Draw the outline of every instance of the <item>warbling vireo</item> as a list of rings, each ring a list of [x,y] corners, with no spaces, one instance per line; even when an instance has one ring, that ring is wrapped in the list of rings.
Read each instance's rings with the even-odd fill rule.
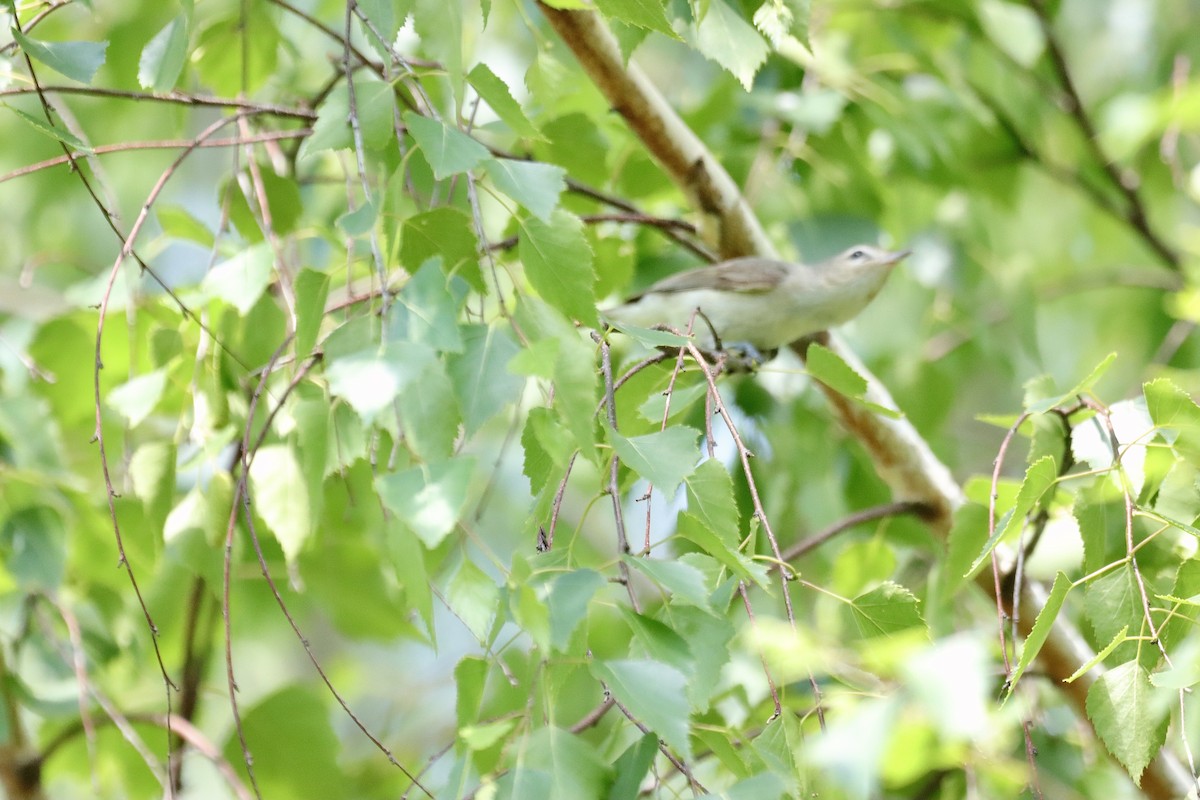
[[[857,245],[818,265],[805,265],[757,257],[742,257],[679,273],[663,279],[625,303],[601,313],[610,321],[644,327],[667,326],[683,333],[695,314],[692,330],[700,347],[714,350],[724,345],[747,344],[766,354],[803,337],[846,322],[858,314],[879,292],[894,265],[911,253],[907,250],[889,251],[866,244]]]

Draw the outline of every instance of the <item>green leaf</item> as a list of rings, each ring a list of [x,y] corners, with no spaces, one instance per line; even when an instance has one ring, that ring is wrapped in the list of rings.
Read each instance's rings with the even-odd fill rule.
[[[1011,532],[1019,528],[1024,522],[1026,515],[1030,513],[1045,493],[1056,484],[1058,477],[1058,467],[1053,456],[1046,455],[1030,465],[1018,492],[1014,507],[1009,511],[1004,520],[998,521],[993,535],[989,538],[966,574],[975,572],[1000,541]]]
[[[487,148],[466,134],[439,121],[407,111],[403,116],[404,122],[433,171],[435,179],[442,180],[474,168],[490,156]]]
[[[534,494],[543,490],[551,479],[558,476],[565,467],[571,449],[568,435],[550,410],[545,408],[534,408],[529,411],[522,434],[521,440],[524,451],[523,472],[530,480]]]
[[[378,541],[373,537],[364,536],[360,530],[349,530],[342,528],[336,537],[327,537],[314,547],[306,548],[299,557],[298,572],[303,581],[305,593],[342,635],[358,639],[393,641],[399,637],[414,638],[415,631],[408,618],[412,609],[407,597],[401,596],[386,570],[381,569]]]
[[[684,347],[691,341],[689,337],[664,331],[623,324],[615,324],[608,322],[612,327],[643,345],[650,347]]]
[[[1194,520],[1200,517],[1200,469],[1184,460],[1175,460],[1161,482],[1158,493],[1154,499],[1153,508],[1155,512],[1169,519],[1182,520]]]
[[[437,350],[460,353],[463,349],[463,340],[458,324],[458,315],[468,291],[465,281],[456,277],[449,278],[442,270],[440,257],[433,257],[424,263],[412,276],[399,293],[391,309],[393,317],[389,332],[390,337],[422,342]]]
[[[412,15],[414,29],[420,40],[425,56],[441,66],[440,72],[447,78],[451,97],[463,98],[463,58],[465,42],[476,35],[473,21],[469,34],[465,29],[464,18],[466,11],[461,3],[448,3],[443,0],[416,0]],[[481,4],[485,20],[490,0],[486,0]]]
[[[324,481],[329,464],[330,429],[333,423],[329,397],[324,391],[312,385],[297,387],[296,395],[297,401],[291,408],[291,421],[294,426],[292,433],[301,470],[305,476],[314,517],[318,519],[324,505]]]
[[[728,471],[718,459],[706,459],[685,479],[688,511],[709,530],[719,537],[726,544],[736,549],[741,541],[740,516],[734,499],[732,481]]]
[[[545,653],[551,649],[551,632],[550,611],[546,604],[537,596],[537,592],[526,583],[511,587],[508,595],[514,621],[530,638],[536,647]]]
[[[822,345],[815,343],[809,347],[805,358],[807,371],[810,376],[818,380],[847,397],[862,397],[868,386],[867,381],[837,355]]]
[[[673,666],[689,677],[694,670],[694,659],[685,639],[670,626],[659,620],[635,612],[627,608],[621,608],[622,616],[632,631],[635,639],[640,648],[634,648],[635,653]]]
[[[551,645],[555,651],[565,652],[573,634],[586,617],[589,604],[593,596],[606,585],[606,581],[602,575],[590,569],[585,568],[571,571],[560,575],[552,582],[547,604],[550,610],[550,625]]]
[[[425,553],[418,539],[399,521],[392,517],[387,524],[387,540],[388,550],[396,578],[404,589],[406,602],[417,611],[424,623],[431,641],[435,646],[437,641],[433,607],[433,594],[430,587]]]
[[[648,774],[658,752],[658,739],[652,734],[647,733],[628,747],[613,764],[613,771],[616,777],[614,784],[610,788],[607,800],[638,800],[641,783]]]
[[[573,178],[598,185],[607,184],[616,169],[608,166],[608,158],[614,143],[605,133],[593,117],[581,112],[569,113],[558,111],[561,115],[541,125],[543,135],[549,138],[549,142],[534,142],[534,154],[539,160],[563,166]],[[526,79],[536,79],[531,88],[536,94],[567,92],[578,94],[578,73],[570,73],[563,69],[561,64],[549,58],[539,57],[538,62],[552,72],[557,86],[544,93],[536,83],[537,67]]]
[[[293,684],[285,684],[285,688],[267,697],[244,713],[243,726],[248,741],[254,742],[254,769],[258,785],[265,796],[287,797],[296,800],[316,800],[338,796],[350,779],[338,765],[339,739],[332,727],[330,713],[317,693]],[[243,754],[236,734],[226,742],[222,752],[226,763],[237,763]],[[304,758],[297,758],[296,753],[304,753]]]
[[[1149,680],[1155,688],[1179,691],[1189,689],[1200,682],[1200,643],[1193,638],[1185,641],[1179,649],[1172,652],[1172,666],[1166,668],[1161,671],[1150,675]]]
[[[457,395],[462,412],[466,435],[471,436],[486,422],[508,404],[516,401],[525,381],[507,371],[507,364],[520,349],[507,328],[499,326],[470,325],[463,327],[463,351],[451,357],[448,366],[449,374]]]
[[[444,364],[439,360],[428,363],[415,380],[410,381],[400,392],[397,399],[401,427],[406,441],[413,453],[426,462],[441,460],[450,457],[458,434],[461,418],[453,386],[446,372]]]
[[[392,342],[381,352],[376,348],[355,353],[332,360],[325,372],[331,393],[346,400],[365,422],[371,423],[379,413],[391,407],[393,400],[413,381],[419,378],[436,358],[436,354],[425,345],[407,342]]]
[[[1128,634],[1129,626],[1127,625],[1120,628],[1113,636],[1110,642],[1099,650],[1087,661],[1078,667],[1074,673],[1063,679],[1063,683],[1072,683],[1098,665],[1104,662],[1118,647],[1129,642],[1130,638]]]
[[[136,496],[144,503],[148,517],[154,521],[155,526],[161,526],[171,510],[175,492],[176,462],[176,447],[170,440],[147,441],[135,451],[129,463],[129,473]]]
[[[77,136],[67,130],[46,122],[12,106],[2,104],[14,113],[23,121],[38,132],[62,143],[70,149],[80,153],[89,154],[94,152],[93,148]]]
[[[628,709],[633,717],[647,726],[677,752],[685,762],[691,759],[691,748],[688,732],[689,705],[685,696],[686,677],[675,668],[657,661],[645,660],[595,660],[589,665],[593,676],[604,682],[617,700]]]
[[[144,48],[139,61],[138,80],[142,88],[158,92],[167,92],[173,89],[184,66],[187,56],[188,34],[188,15],[180,14],[155,35]]]
[[[701,800],[706,800],[719,797],[723,800],[781,800],[789,795],[787,785],[782,777],[774,773],[766,772],[739,781],[735,784],[724,790],[718,796],[710,795],[701,796]]]
[[[463,560],[458,570],[448,585],[446,599],[451,609],[479,641],[485,641],[499,605],[500,591],[496,583],[469,560]]]
[[[454,681],[457,689],[455,701],[456,709],[456,717],[459,727],[464,727],[477,721],[480,717],[482,703],[486,688],[488,672],[492,662],[478,657],[464,656],[454,668]]]
[[[1006,695],[1010,697],[1019,679],[1040,651],[1043,646],[1072,586],[1072,582],[1065,573],[1059,572],[1056,576],[1052,587],[1043,607],[1038,613],[1036,621],[1024,643],[1019,661],[1008,683]]]
[[[602,798],[601,788],[609,783],[611,768],[601,757],[600,751],[591,743],[567,731],[553,725],[545,725],[536,728],[528,737],[524,745],[524,766],[543,771],[552,777],[549,798],[577,798],[581,800],[588,798]],[[515,800],[522,800],[527,795],[514,795]]]
[[[671,421],[682,415],[689,413],[698,402],[705,397],[708,391],[708,384],[701,380],[689,386],[683,386],[678,382],[669,394],[658,390],[653,391],[638,408],[639,414],[649,422],[662,424],[665,412],[667,412],[667,421]],[[671,405],[667,407],[668,400]]]
[[[1140,779],[1146,766],[1162,747],[1165,741],[1169,718],[1161,701],[1156,701],[1147,671],[1136,661],[1128,661],[1102,674],[1089,689],[1086,702],[1086,712],[1094,728],[1108,750],[1127,770],[1134,782],[1140,786]]]
[[[403,6],[395,0],[357,0],[356,4],[371,25],[364,25],[364,34],[382,59],[390,59],[393,54],[389,49],[395,41],[397,32],[404,21]]]
[[[89,41],[48,42],[30,38],[14,27],[10,29],[12,36],[26,54],[70,79],[86,84],[90,83],[99,67],[105,63],[108,41],[93,42]]]
[[[249,474],[252,492],[253,509],[263,520],[279,542],[288,561],[294,561],[308,538],[312,528],[312,519],[306,482],[291,448],[285,445],[267,445],[257,451],[251,464]]]
[[[295,278],[296,318],[295,351],[298,358],[304,359],[313,352],[324,316],[326,300],[331,280],[329,274],[304,268]]]
[[[549,222],[552,213],[558,206],[560,196],[566,187],[565,179],[566,173],[562,167],[537,162],[508,159],[489,159],[482,164],[488,175],[499,190],[514,200],[543,222]]]
[[[1170,616],[1159,629],[1160,640],[1169,651],[1173,650],[1177,643],[1195,641],[1188,636],[1194,630],[1195,620],[1200,612],[1200,603],[1191,603],[1183,605],[1175,601],[1170,601],[1173,605]],[[1200,560],[1189,558],[1179,564],[1176,571],[1172,592],[1176,597],[1193,598],[1200,594]]]
[[[1027,385],[1028,393],[1025,410],[1032,414],[1044,413],[1058,406],[1073,400],[1079,395],[1088,392],[1092,387],[1108,370],[1117,358],[1117,354],[1112,352],[1096,365],[1088,375],[1069,391],[1040,399],[1034,399],[1035,395],[1040,392],[1040,388],[1035,389],[1032,383]]]
[[[1123,627],[1136,631],[1144,627],[1143,610],[1137,576],[1130,565],[1126,564],[1086,583],[1084,598],[1084,611],[1096,640],[1101,642],[1108,641]],[[1132,642],[1117,652],[1117,660],[1121,661],[1135,657],[1138,652],[1136,643]],[[1150,658],[1154,650],[1150,649],[1145,655]]]
[[[65,573],[68,544],[68,533],[60,514],[51,508],[39,505],[21,509],[5,517],[0,533],[0,546],[5,554],[4,568],[0,575],[0,580],[11,587],[14,580],[25,591],[55,591],[62,585]]]
[[[411,271],[424,264],[431,258],[440,255],[443,267],[447,273],[461,275],[477,292],[485,290],[477,259],[477,238],[469,217],[460,210],[449,207],[441,207],[407,218],[403,223],[400,255],[402,263]]]
[[[692,660],[691,671],[688,675],[687,696],[694,710],[699,713],[708,713],[713,702],[723,690],[724,684],[722,678],[725,668],[731,661],[730,643],[735,635],[735,622],[726,616],[710,614],[696,608],[671,605],[670,614],[671,627],[686,641]]]
[[[1019,65],[1027,69],[1032,67],[1042,55],[1046,43],[1037,15],[1029,7],[1000,0],[981,0],[978,9],[980,23],[990,39]]]
[[[496,783],[494,800],[554,800],[559,796],[554,793],[553,777],[545,771],[530,769],[519,763],[516,767],[506,772]]]
[[[200,284],[206,298],[223,300],[236,308],[243,317],[252,309],[271,281],[274,256],[269,243],[260,243],[242,250],[236,255],[216,265],[205,277]]]
[[[166,386],[166,370],[159,369],[136,377],[113,389],[107,396],[108,405],[125,417],[130,427],[135,427],[147,418],[161,400]]]
[[[205,248],[212,248],[215,242],[215,238],[209,227],[188,210],[180,206],[165,204],[155,204],[154,213],[164,234],[175,239],[193,242]]]
[[[897,559],[894,547],[880,535],[847,543],[836,555],[827,583],[828,587],[838,595],[847,596],[856,595],[890,578],[895,574]]]
[[[280,32],[275,20],[277,10],[267,5],[251,3],[217,19],[199,33],[192,60],[201,83],[217,96],[252,95],[277,73],[278,53],[281,43]]]
[[[423,465],[399,472],[379,475],[375,482],[381,501],[413,531],[429,549],[435,548],[456,528],[466,504],[475,462],[471,457],[459,457],[447,461]]]
[[[865,396],[868,386],[867,381],[839,356],[819,343],[813,343],[805,355],[806,369],[809,375],[843,395],[858,402],[879,413],[894,418],[899,418],[904,416],[895,409],[886,407],[868,400]]]
[[[640,476],[650,482],[668,498],[673,497],[682,480],[694,472],[699,455],[697,448],[698,431],[684,426],[674,426],[658,432],[627,438],[610,429],[609,438],[616,453],[624,463]]]
[[[696,47],[705,57],[718,63],[733,75],[747,92],[751,90],[755,74],[765,61],[770,49],[756,30],[722,0],[709,0],[707,12],[700,21],[696,31]]]
[[[562,340],[554,364],[554,406],[569,432],[575,444],[586,457],[590,457],[594,451],[597,430],[594,417],[599,377],[593,349],[577,337]]]
[[[594,292],[595,275],[592,265],[592,252],[583,234],[582,223],[576,216],[560,210],[553,213],[548,223],[533,217],[520,222],[518,251],[529,282],[546,302],[558,309],[569,318],[578,320],[592,327],[598,326]]]
[[[597,0],[596,6],[603,15],[638,27],[657,32],[676,40],[680,38],[671,26],[660,0]]]
[[[767,575],[767,567],[741,552],[737,541],[727,541],[725,537],[717,535],[689,511],[680,514],[677,521],[677,534],[696,545],[704,552],[733,571],[740,579],[762,587],[766,587]]]
[[[1155,425],[1159,427],[1163,439],[1192,464],[1200,466],[1200,409],[1188,394],[1165,377],[1146,383],[1143,387],[1147,410]]]
[[[354,237],[364,236],[372,231],[378,218],[378,208],[374,202],[367,202],[352,211],[348,211],[336,219],[336,224],[347,236]]]
[[[458,731],[458,740],[474,751],[482,751],[487,750],[506,738],[516,725],[518,720],[508,719],[495,722],[461,727]]]
[[[354,107],[357,112],[363,144],[368,149],[377,151],[389,146],[394,146],[396,134],[394,111],[395,107],[395,90],[389,82],[381,80],[372,75],[364,73],[354,76]],[[350,99],[347,93],[347,104]]]
[[[354,106],[364,148],[371,150],[379,150],[393,143],[395,134],[393,110],[395,103],[394,90],[390,84],[368,74],[360,73],[354,77]],[[305,139],[298,152],[297,159],[301,161],[323,150],[349,149],[354,147],[354,138],[350,118],[350,96],[347,87],[343,84],[335,88],[318,107],[312,135]]]
[[[894,633],[910,628],[925,625],[919,611],[919,601],[911,592],[902,586],[891,582],[886,582],[871,591],[854,598],[850,606],[859,636],[865,639]]]
[[[627,565],[644,574],[657,584],[670,592],[674,599],[709,612],[713,611],[709,599],[710,589],[706,584],[704,574],[691,565],[677,561],[669,561],[625,555],[621,558]]]
[[[468,81],[492,110],[519,136],[532,139],[542,139],[541,134],[525,115],[519,104],[513,97],[507,85],[484,63],[478,63],[466,76]]]
[[[163,526],[163,540],[169,543],[182,538],[190,531],[199,531],[207,541],[216,541],[218,536],[223,536],[229,515],[229,505],[232,501],[233,492],[231,483],[227,477],[223,480],[213,479],[207,486],[192,489],[169,513]]]

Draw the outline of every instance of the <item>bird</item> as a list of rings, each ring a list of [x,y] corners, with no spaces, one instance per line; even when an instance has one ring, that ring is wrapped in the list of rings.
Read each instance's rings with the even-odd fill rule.
[[[815,266],[754,256],[732,259],[671,275],[623,303],[600,313],[610,324],[674,330],[683,334],[692,320],[692,332],[700,349],[714,351],[727,350],[726,344],[745,348],[751,355],[773,353],[792,342],[843,323],[857,316],[878,294],[894,266],[912,253],[908,250],[891,251],[867,244],[858,244]]]

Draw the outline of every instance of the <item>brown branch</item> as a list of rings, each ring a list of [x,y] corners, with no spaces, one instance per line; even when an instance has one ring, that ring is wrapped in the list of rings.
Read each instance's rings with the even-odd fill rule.
[[[749,254],[771,255],[774,249],[729,175],[705,146],[670,107],[645,74],[634,64],[626,65],[615,38],[596,13],[560,10],[538,3],[541,10],[591,78],[663,167],[688,195],[694,207],[705,215],[708,229],[706,238],[717,243],[721,256],[726,258]]]
[[[784,561],[790,562],[810,552],[841,533],[864,523],[885,517],[908,514],[921,516],[928,511],[921,503],[907,501],[899,501],[880,505],[854,513],[822,530],[791,545],[782,555]]]
[[[183,105],[198,107],[224,108],[248,111],[280,117],[312,121],[316,119],[316,112],[306,108],[296,108],[274,104],[251,101],[239,98],[227,98],[174,91],[164,93],[144,92],[77,85],[43,85],[42,92],[46,94],[64,94]],[[0,90],[0,98],[33,94],[38,90],[32,87],[18,87]]]
[[[306,128],[288,131],[273,131],[242,137],[216,138],[204,140],[168,140],[124,142],[110,145],[99,145],[92,148],[89,155],[102,155],[121,152],[167,149],[200,149],[234,147],[249,144],[304,138],[312,133],[311,129]],[[60,165],[74,163],[74,155],[64,155],[22,167],[0,176],[0,183]]]

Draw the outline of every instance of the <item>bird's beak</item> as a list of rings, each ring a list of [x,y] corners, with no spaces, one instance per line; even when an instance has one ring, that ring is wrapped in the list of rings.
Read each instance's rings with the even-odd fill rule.
[[[905,250],[894,251],[889,254],[885,263],[890,266],[894,266],[913,253],[910,249],[903,249]]]

